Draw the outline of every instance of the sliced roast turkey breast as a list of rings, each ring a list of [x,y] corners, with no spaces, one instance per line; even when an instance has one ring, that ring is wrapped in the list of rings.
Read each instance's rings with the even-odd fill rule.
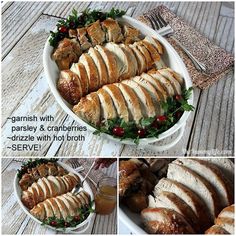
[[[224,177],[219,169],[215,166],[211,164],[197,159],[182,158],[177,160],[173,162],[185,166],[192,170],[207,180],[215,189],[218,195],[218,198],[221,204],[222,209],[223,208],[233,203],[234,198],[233,195],[233,190],[228,182],[228,180]]]
[[[155,108],[152,98],[145,88],[144,88],[138,84],[138,83],[133,80],[125,80],[121,82],[129,86],[135,92],[137,97],[139,98],[140,103],[143,113],[144,117],[153,117],[156,115]]]
[[[131,77],[132,71],[132,62],[131,62],[127,52],[123,49],[117,44],[113,43],[107,43],[106,45],[105,43],[105,48],[106,48],[116,56],[116,58],[119,74],[119,80],[127,79]]]
[[[147,35],[144,39],[144,41],[146,41],[150,43],[158,50],[159,54],[163,54],[164,50],[163,51],[163,47],[160,42],[156,39],[152,37],[148,36]]]
[[[230,234],[230,233],[220,226],[218,225],[213,225],[213,226],[209,228],[209,229],[205,231],[205,234],[209,234],[213,235],[217,234],[216,235],[226,234]]]
[[[218,217],[222,217],[233,218],[235,217],[235,209],[234,204],[229,206],[228,206],[223,209],[218,216]]]
[[[102,120],[106,120],[113,119],[117,117],[116,109],[115,108],[111,97],[107,91],[102,88],[98,90],[97,93],[100,100],[101,108],[101,118]]]
[[[94,93],[91,93],[85,97],[82,98],[78,104],[73,107],[73,112],[80,117],[88,122],[89,122],[96,125],[100,124],[101,113],[100,102],[98,95],[96,92],[92,92]]]
[[[188,168],[184,166],[173,163],[170,163],[168,169],[167,176],[170,180],[171,179],[175,180],[183,184],[187,187],[191,189],[193,191],[198,195],[199,195],[206,205],[210,213],[209,217],[213,223],[215,217],[218,215],[220,208],[218,196],[213,186],[204,178],[199,175],[195,172]]]
[[[129,120],[129,114],[127,106],[123,96],[119,88],[113,84],[108,84],[110,85],[103,86],[103,89],[107,91],[111,97],[113,101],[115,107],[119,117],[123,119],[124,119],[125,122],[128,122]]]
[[[145,58],[143,54],[138,50],[137,46],[133,45],[129,45],[129,46],[134,54],[138,64],[138,74],[140,74],[147,71],[147,66]]]
[[[141,216],[147,231],[152,234],[193,234],[195,233],[192,227],[191,226],[182,215],[175,211],[171,209],[163,208],[146,208],[141,212]]]
[[[181,89],[181,85],[180,84],[169,70],[165,69],[162,69],[158,70],[161,75],[165,77],[165,78],[169,80],[173,87],[175,92],[175,94],[180,94],[182,93]]]
[[[128,86],[124,84],[120,83],[116,83],[113,85],[116,85],[121,91],[125,99],[128,109],[129,113],[132,118],[129,120],[133,120],[136,124],[139,124],[140,119],[143,117],[139,100],[137,96],[133,90]]]
[[[147,73],[154,78],[159,81],[163,88],[165,88],[166,93],[171,97],[175,95],[175,91],[173,87],[173,86],[170,81],[163,76],[156,70],[152,70]]]
[[[60,212],[60,209],[55,199],[56,198],[50,198],[46,200],[50,203],[54,216],[59,219],[62,217],[62,216]]]
[[[99,45],[98,44],[95,48],[100,54],[104,61],[107,68],[108,75],[108,79],[109,83],[111,83],[118,82],[119,74],[117,62],[115,55],[107,49],[106,48]]]
[[[79,62],[84,65],[87,72],[87,73],[89,80],[89,91],[92,92],[97,90],[99,86],[99,76],[97,68],[93,60],[89,54],[86,53],[82,54],[79,60]]]
[[[162,84],[156,79],[150,75],[145,73],[143,73],[141,74],[141,78],[142,78],[146,80],[153,85],[153,88],[154,86],[156,90],[159,95],[163,101],[167,101],[166,100],[168,96],[168,95],[165,89],[164,89]]]
[[[83,96],[87,95],[89,91],[89,81],[87,73],[85,68],[83,64],[81,63],[73,63],[70,69],[73,72],[78,75],[80,80],[82,92]]]
[[[207,229],[211,224],[210,220],[208,216],[210,214],[205,204],[197,194],[184,185],[174,180],[173,180],[166,178],[162,178],[155,187],[153,192],[154,196],[158,196],[163,191],[167,191],[173,193],[181,199],[189,206],[190,206],[192,210],[197,217],[201,226],[201,228],[203,231]]]
[[[98,51],[93,48],[90,48],[88,52],[89,56],[90,55],[94,62],[98,70],[99,78],[99,87],[101,87],[109,82],[108,79],[108,74],[106,66],[104,60],[103,61],[102,57]]]
[[[161,100],[160,94],[157,91],[153,86],[153,85],[144,79],[140,77],[135,77],[131,79],[147,90],[152,98],[156,111],[157,116],[158,115],[163,113],[163,111],[160,104]]]
[[[170,72],[174,78],[178,81],[181,86],[184,85],[184,80],[182,76],[178,73],[170,68],[166,68],[162,70],[166,70]]]
[[[217,217],[215,221],[215,224],[220,226],[230,233],[230,234],[234,234],[235,233],[234,230],[234,226],[235,222],[234,221],[234,217],[233,219],[231,218],[221,217]]]
[[[182,215],[186,219],[196,232],[201,232],[200,229],[200,227],[199,220],[195,214],[192,210],[190,206],[184,202],[184,201],[175,194],[171,192],[166,191],[162,191],[161,193],[156,196],[154,204],[148,207],[157,208],[161,208],[161,207],[170,209],[174,210]]]
[[[130,75],[130,77],[133,77],[137,75],[138,73],[138,63],[134,54],[134,53],[131,48],[124,44],[120,44],[120,47],[124,50],[125,50],[127,56],[128,54],[129,60],[131,63],[131,67],[132,71]]]

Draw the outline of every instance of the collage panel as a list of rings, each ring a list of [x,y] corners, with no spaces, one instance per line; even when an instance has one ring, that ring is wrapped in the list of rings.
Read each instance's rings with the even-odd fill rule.
[[[235,209],[234,205],[235,181],[235,169],[234,158],[208,158],[204,157],[190,158],[149,158],[123,158],[119,160],[119,235],[138,234],[136,235],[146,234],[234,234]]]
[[[62,234],[117,234],[117,158],[90,158],[6,158],[2,158],[1,163],[2,182],[1,231],[3,235],[26,234],[30,235],[39,234],[53,234],[57,233]]]

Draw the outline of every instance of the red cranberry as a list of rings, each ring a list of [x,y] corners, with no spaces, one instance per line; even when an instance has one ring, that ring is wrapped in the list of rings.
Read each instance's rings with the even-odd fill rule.
[[[182,96],[180,95],[176,95],[175,98],[177,101],[181,100],[182,98]]]
[[[137,132],[138,136],[141,138],[145,137],[146,133],[146,130],[144,129],[139,129]]]
[[[52,226],[56,226],[57,224],[57,222],[55,221],[51,221],[50,224]]]
[[[59,29],[60,32],[63,33],[67,33],[68,32],[68,28],[64,26],[61,26]]]
[[[79,216],[74,216],[74,220],[77,221],[81,220],[80,219],[80,216],[78,215]]]
[[[156,119],[157,122],[163,122],[167,120],[167,117],[164,115],[160,116],[159,115]]]
[[[115,136],[117,136],[122,137],[124,134],[124,129],[121,127],[114,127],[112,131]]]

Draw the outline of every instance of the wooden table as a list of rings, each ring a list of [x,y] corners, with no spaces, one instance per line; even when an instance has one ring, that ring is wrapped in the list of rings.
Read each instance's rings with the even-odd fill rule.
[[[196,108],[188,120],[183,138],[175,147],[167,151],[156,153],[145,150],[141,151],[135,147],[118,144],[94,135],[89,132],[82,132],[86,139],[84,142],[48,141],[41,141],[41,151],[21,151],[15,152],[8,148],[13,142],[6,137],[11,135],[11,121],[8,117],[16,116],[33,115],[40,116],[51,115],[55,118],[53,122],[47,121],[47,125],[73,125],[77,124],[60,108],[48,87],[43,68],[42,56],[44,45],[49,35],[49,31],[54,29],[57,21],[62,17],[68,16],[73,8],[81,11],[86,8],[108,10],[114,7],[126,10],[131,16],[135,17],[156,6],[162,2],[80,2],[7,2],[2,9],[2,112],[3,156],[94,156],[114,156],[181,155],[210,155],[225,156],[234,154],[234,76],[232,72],[205,91],[194,89],[194,104]],[[175,13],[215,43],[230,52],[234,53],[234,3],[207,2],[163,2]],[[50,135],[75,135],[75,132],[55,132]],[[175,137],[173,136],[164,142],[169,142]],[[45,122],[38,122],[38,125],[45,124]]]
[[[18,158],[19,159],[7,158],[2,158],[1,162],[2,166],[1,170],[2,174],[2,225],[2,233],[5,234],[56,234],[56,232],[40,225],[29,218],[22,210],[17,202],[16,197],[14,193],[13,186],[13,180],[17,170],[21,167],[22,161],[26,161],[26,159]],[[117,210],[115,209],[112,214],[104,216],[100,215],[95,215],[91,222],[92,222],[85,234],[116,234],[117,230]],[[116,178],[117,168],[117,163],[115,162],[108,168],[100,169],[99,172],[93,172],[95,173],[99,173],[99,176],[103,175],[101,172],[108,176]],[[69,163],[69,159],[61,159],[61,161]],[[91,163],[92,159],[87,159],[87,163]],[[86,168],[90,165],[86,164]],[[84,169],[87,170],[87,168]]]

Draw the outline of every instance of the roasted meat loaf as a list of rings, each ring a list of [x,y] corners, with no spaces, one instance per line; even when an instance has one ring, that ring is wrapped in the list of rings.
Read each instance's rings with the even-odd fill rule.
[[[143,72],[145,72],[154,67],[160,69],[165,67],[165,66],[161,58],[163,51],[162,47],[156,39],[146,36],[145,39],[131,45],[108,43],[103,46],[99,45],[89,49],[87,53],[82,54],[75,64],[71,66],[70,70],[61,70],[60,77],[58,83],[58,89],[63,98],[72,105],[78,103],[81,98],[91,92],[96,91],[104,85],[121,81],[139,75]],[[179,91],[179,85],[175,81],[171,84],[175,87],[175,91]],[[171,77],[173,74],[167,71],[162,75],[165,76]],[[166,83],[165,79],[160,79],[154,72],[153,76],[156,76],[158,81],[160,80],[164,83]],[[168,89],[171,86],[165,85]]]
[[[48,198],[54,197],[68,192],[72,190],[80,180],[78,176],[72,173],[62,176],[49,176],[41,178],[36,182],[31,185],[28,189],[22,192],[22,196],[21,199],[23,203],[27,208],[32,209],[36,204],[45,200]]]
[[[166,97],[171,97],[177,94],[181,94],[181,86],[183,85],[183,81],[181,77],[171,69],[167,68],[168,69],[153,70],[145,74],[131,78],[131,79],[122,81],[121,83],[115,83],[111,85],[106,85],[104,86],[96,92],[91,93],[85,97],[82,98],[78,104],[73,107],[73,112],[86,121],[94,125],[98,125],[107,120],[117,118],[122,118],[126,121],[134,121],[137,125],[142,118],[153,117],[156,115],[162,115],[163,111],[161,105],[161,101],[166,101]]]
[[[42,221],[48,218],[53,217],[66,220],[69,216],[71,217],[79,215],[79,209],[89,204],[90,199],[89,194],[83,191],[74,196],[71,192],[55,197],[49,198],[33,207],[34,208],[30,210],[30,213],[38,219]]]

